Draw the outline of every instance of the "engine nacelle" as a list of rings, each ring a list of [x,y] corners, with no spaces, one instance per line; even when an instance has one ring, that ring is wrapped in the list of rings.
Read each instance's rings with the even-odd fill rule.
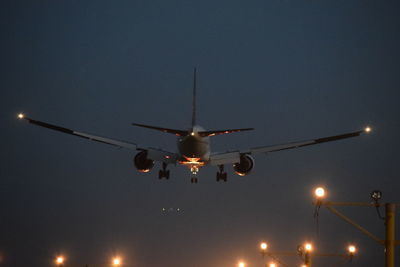
[[[244,154],[240,156],[240,162],[233,165],[233,169],[235,170],[235,173],[241,176],[244,176],[250,173],[250,172],[253,168],[255,166],[255,162],[253,158],[250,155]]]
[[[133,161],[135,166],[139,172],[148,172],[152,169],[154,165],[154,161],[148,158],[147,155],[148,155],[147,151],[141,151],[135,156]]]

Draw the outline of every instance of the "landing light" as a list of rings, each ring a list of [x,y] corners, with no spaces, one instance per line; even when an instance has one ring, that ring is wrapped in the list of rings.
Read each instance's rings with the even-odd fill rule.
[[[193,136],[196,134],[193,132],[191,132],[190,135]]]
[[[367,133],[368,133],[372,131],[372,128],[368,126],[363,130]]]
[[[20,119],[22,119],[26,116],[22,113],[20,113],[16,116]]]

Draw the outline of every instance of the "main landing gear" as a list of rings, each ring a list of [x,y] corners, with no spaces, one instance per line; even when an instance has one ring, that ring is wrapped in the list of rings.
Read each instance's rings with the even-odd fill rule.
[[[222,181],[227,182],[227,174],[224,170],[224,165],[218,165],[219,170],[216,174],[216,181],[219,182],[220,180],[224,180]]]
[[[191,183],[198,183],[198,178],[196,177],[192,177],[191,179]]]
[[[162,164],[162,168],[159,172],[159,179],[163,179],[164,178],[168,180],[169,178],[170,171],[168,170],[167,169],[167,165],[164,161]]]

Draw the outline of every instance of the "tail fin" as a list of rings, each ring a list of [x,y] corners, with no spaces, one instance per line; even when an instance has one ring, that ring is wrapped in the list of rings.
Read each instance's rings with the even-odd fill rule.
[[[197,81],[196,77],[197,73],[197,69],[195,67],[194,69],[194,73],[193,90],[192,108],[192,131],[196,123],[196,93]]]

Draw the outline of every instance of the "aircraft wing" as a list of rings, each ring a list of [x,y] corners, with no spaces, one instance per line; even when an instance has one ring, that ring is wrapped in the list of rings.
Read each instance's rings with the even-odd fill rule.
[[[363,130],[337,135],[307,140],[287,143],[275,145],[255,147],[247,150],[241,151],[232,151],[221,153],[215,153],[210,156],[210,164],[213,165],[225,164],[232,163],[236,163],[240,161],[240,155],[245,154],[249,154],[254,155],[263,153],[267,154],[268,153],[297,148],[328,142],[335,141],[348,138],[360,136],[362,133],[366,133],[370,132],[370,128],[368,127]]]
[[[135,143],[113,139],[81,132],[55,125],[44,122],[26,117],[21,114],[18,117],[27,121],[32,124],[53,130],[76,136],[98,142],[106,144],[115,146],[121,148],[126,148],[132,150],[146,150],[152,158],[153,160],[166,162],[167,163],[175,163],[177,158],[176,152],[174,153],[155,148],[148,148],[139,146]]]

